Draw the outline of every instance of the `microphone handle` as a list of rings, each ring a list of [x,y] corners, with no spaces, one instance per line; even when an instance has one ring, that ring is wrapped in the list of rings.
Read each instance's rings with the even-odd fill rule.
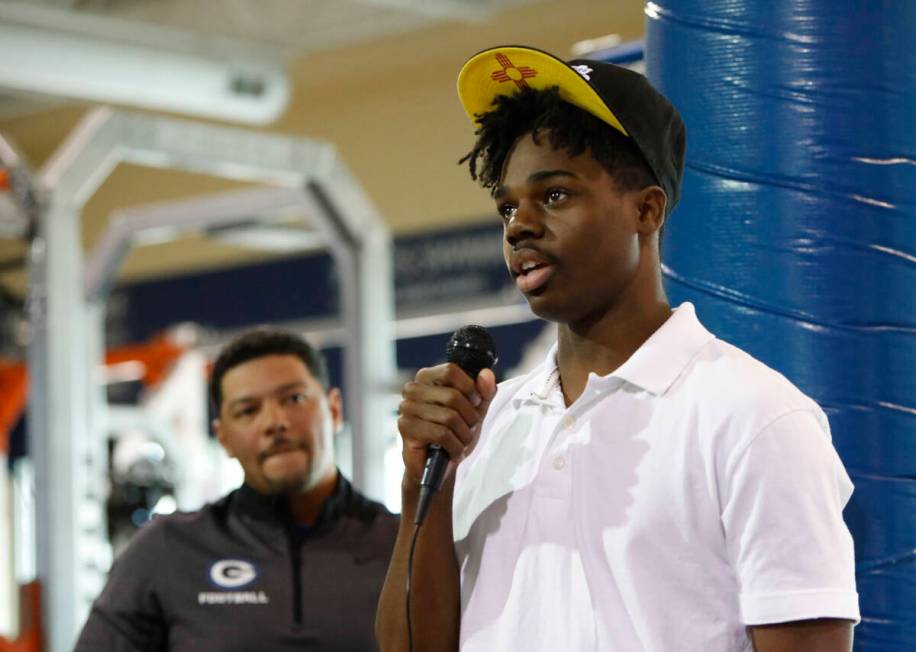
[[[422,524],[431,504],[433,496],[440,488],[450,459],[448,453],[437,444],[431,444],[428,448],[428,453],[420,483],[420,490],[414,523],[418,526]]]

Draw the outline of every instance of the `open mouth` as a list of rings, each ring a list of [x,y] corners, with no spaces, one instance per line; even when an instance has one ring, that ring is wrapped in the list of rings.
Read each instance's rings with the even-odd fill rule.
[[[515,277],[516,287],[523,293],[530,293],[535,291],[545,285],[553,273],[553,266],[543,262],[528,261],[521,265]]]

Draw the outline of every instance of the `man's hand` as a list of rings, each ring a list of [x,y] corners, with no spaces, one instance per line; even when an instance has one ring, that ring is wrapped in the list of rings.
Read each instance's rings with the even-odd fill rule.
[[[448,453],[451,460],[447,474],[472,450],[479,436],[481,424],[496,391],[496,382],[492,371],[486,368],[479,373],[476,382],[454,363],[446,363],[435,367],[420,369],[414,380],[403,386],[403,399],[399,407],[398,427],[402,437],[406,480],[412,479],[418,482],[422,474],[429,444],[438,444]]]
[[[847,620],[825,618],[768,625],[750,626],[748,630],[755,652],[848,652],[852,649],[853,633],[853,624]]]

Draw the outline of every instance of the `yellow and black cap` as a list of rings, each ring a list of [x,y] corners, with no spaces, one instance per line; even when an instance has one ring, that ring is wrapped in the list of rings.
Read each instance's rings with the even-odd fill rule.
[[[682,118],[674,106],[639,73],[614,64],[584,59],[566,62],[538,49],[522,46],[503,46],[487,49],[472,56],[463,66],[458,76],[458,94],[464,109],[474,123],[494,108],[493,103],[497,97],[512,94],[526,88],[541,90],[557,87],[561,98],[597,117],[631,139],[642,154],[668,198],[666,211],[669,215],[679,200],[685,153],[686,131]]]

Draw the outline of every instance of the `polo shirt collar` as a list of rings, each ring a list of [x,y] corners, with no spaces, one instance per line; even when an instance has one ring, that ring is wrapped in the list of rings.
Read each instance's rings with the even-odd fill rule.
[[[605,378],[618,378],[643,389],[654,395],[663,395],[680,375],[703,346],[714,339],[713,335],[703,327],[696,316],[694,307],[690,302],[685,302],[675,309],[672,314],[637,350],[628,360]]]
[[[704,345],[715,338],[697,319],[693,304],[686,302],[675,308],[671,315],[637,350],[628,360],[614,371],[603,377],[590,373],[589,382],[601,385],[617,383],[622,380],[656,395],[663,395]],[[557,370],[557,343],[554,342],[541,364],[533,370],[512,402],[516,409],[523,401],[530,400],[541,403],[551,403],[562,399],[556,382]]]
[[[512,400],[513,407],[517,408],[524,402],[529,400],[539,404],[550,403],[563,403],[562,395],[559,391],[557,362],[556,364],[557,344],[555,340],[543,361],[529,373],[529,376]]]

